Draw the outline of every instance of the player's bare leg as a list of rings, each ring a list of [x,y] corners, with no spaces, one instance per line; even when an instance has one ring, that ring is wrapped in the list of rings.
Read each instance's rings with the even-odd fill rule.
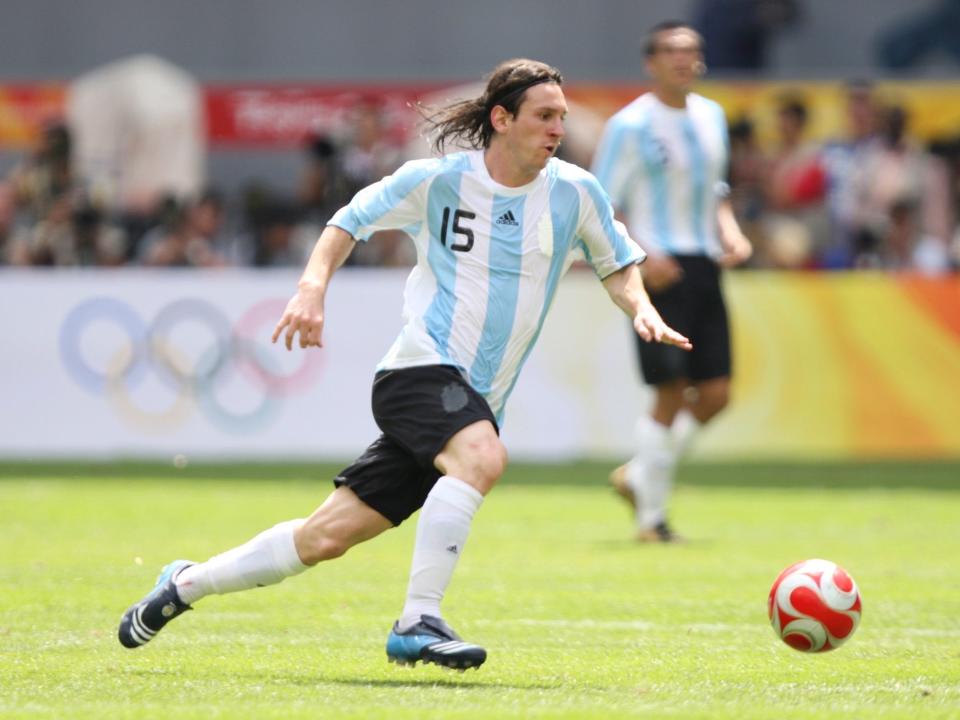
[[[352,546],[376,536],[393,526],[388,520],[361,501],[350,488],[340,487],[307,519],[289,520],[269,528],[244,544],[201,563],[184,560],[173,561],[164,568],[151,592],[124,613],[118,631],[119,640],[125,647],[133,649],[148,643],[171,620],[190,609],[195,602],[210,594],[222,594],[271,585],[304,571],[316,563],[341,556]]]

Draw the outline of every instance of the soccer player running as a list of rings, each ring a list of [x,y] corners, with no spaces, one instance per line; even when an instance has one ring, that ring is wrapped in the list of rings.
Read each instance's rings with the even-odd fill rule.
[[[654,26],[645,43],[646,66],[653,88],[619,111],[608,121],[594,159],[593,172],[609,194],[614,207],[648,255],[643,267],[644,282],[664,321],[689,337],[695,349],[689,354],[665,345],[638,344],[639,360],[644,380],[655,388],[652,412],[641,415],[636,425],[635,456],[610,475],[613,485],[635,510],[638,541],[669,542],[680,539],[667,522],[667,510],[676,464],[695,432],[728,404],[731,369],[729,327],[720,281],[720,268],[738,265],[750,257],[753,247],[740,230],[727,197],[730,189],[724,181],[728,159],[728,136],[724,112],[718,104],[690,91],[693,84],[704,71],[702,38],[692,27],[675,21]]]
[[[360,191],[348,205],[335,214],[319,238],[297,288],[272,334],[290,348],[322,347],[325,294],[331,278],[358,242],[383,229],[403,229],[414,239],[418,261],[408,278],[404,298],[404,328],[376,370],[371,409],[382,433],[355,462],[334,478],[335,489],[311,516],[279,523],[238,547],[198,564],[180,559],[164,568],[153,591],[126,611],[119,626],[119,642],[132,649],[149,642],[169,622],[204,597],[275,584],[398,525],[421,507],[405,605],[386,642],[388,659],[405,665],[423,661],[459,669],[479,666],[487,659],[484,648],[462,641],[442,618],[440,604],[466,542],[473,516],[504,470],[508,455],[498,436],[506,401],[541,328],[560,279],[576,256],[587,257],[613,301],[629,315],[640,338],[690,348],[687,338],[667,327],[649,300],[636,265],[646,257],[616,220],[606,195],[592,174],[553,157],[563,138],[566,107],[559,71],[543,63],[520,58],[502,63],[492,73],[482,97],[450,105],[430,117],[439,151],[452,140],[477,149],[404,164],[396,173]]]

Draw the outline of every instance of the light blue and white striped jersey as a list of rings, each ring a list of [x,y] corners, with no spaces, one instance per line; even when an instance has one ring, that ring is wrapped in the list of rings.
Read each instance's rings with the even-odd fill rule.
[[[664,105],[653,93],[646,93],[615,114],[608,122],[594,158],[593,172],[607,191],[615,208],[622,213],[631,235],[648,251],[674,254],[719,256],[722,252],[717,225],[717,200],[729,193],[725,180],[729,151],[726,118],[720,105],[699,95],[689,93],[685,110]]]
[[[642,250],[629,238],[623,225],[615,220],[609,200],[594,176],[581,168],[553,158],[530,184],[512,189],[491,179],[481,151],[468,151],[434,159],[409,161],[394,174],[361,191],[329,221],[362,241],[379,229],[402,229],[414,239],[418,260],[407,281],[404,296],[405,326],[377,370],[437,364],[454,365],[487,400],[498,421],[521,368],[536,341],[562,275],[576,258],[584,256],[601,279],[646,257]]]

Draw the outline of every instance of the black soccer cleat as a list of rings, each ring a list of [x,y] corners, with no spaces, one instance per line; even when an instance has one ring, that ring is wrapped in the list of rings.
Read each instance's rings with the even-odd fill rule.
[[[636,538],[639,542],[654,543],[667,543],[680,544],[686,541],[684,537],[676,533],[665,520],[650,528],[638,530]]]
[[[421,615],[420,621],[401,633],[396,622],[388,637],[386,650],[389,661],[397,664],[413,666],[419,661],[436,664],[448,668],[464,671],[469,668],[478,668],[486,659],[486,651],[480,646],[465,642],[440,618],[428,615]]]
[[[178,559],[164,567],[153,590],[143,599],[129,608],[122,616],[118,632],[119,641],[125,648],[134,649],[146,644],[172,619],[193,608],[180,600],[174,581],[175,577],[184,569],[196,563]]]

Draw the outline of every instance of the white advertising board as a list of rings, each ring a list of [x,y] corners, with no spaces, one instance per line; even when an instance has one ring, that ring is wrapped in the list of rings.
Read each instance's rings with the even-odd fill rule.
[[[134,457],[351,459],[378,435],[368,406],[374,368],[399,331],[405,270],[365,270],[346,268],[335,277],[328,295],[323,349],[289,351],[270,343],[271,332],[297,282],[299,271],[9,270],[0,272],[0,309],[3,349],[0,355],[0,458],[97,458]],[[612,305],[592,272],[574,272],[563,281],[550,317],[507,406],[503,437],[514,459],[558,460],[582,457],[626,457],[631,449],[634,419],[649,398],[638,380],[628,320]]]

